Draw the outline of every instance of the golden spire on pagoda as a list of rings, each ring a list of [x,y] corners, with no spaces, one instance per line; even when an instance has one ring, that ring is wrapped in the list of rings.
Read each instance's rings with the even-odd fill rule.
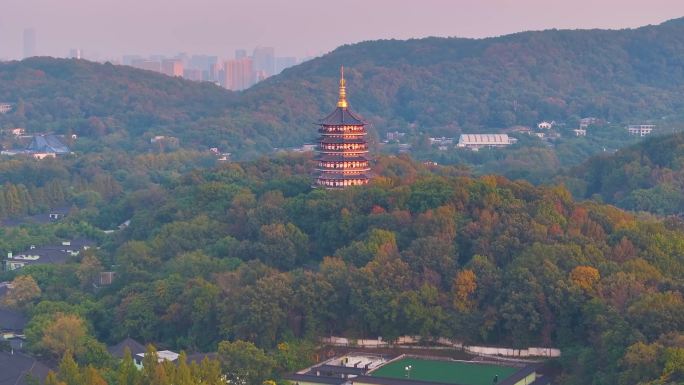
[[[341,76],[339,84],[339,100],[337,104],[338,107],[343,108],[347,108],[348,104],[346,98],[346,83],[344,77],[344,68],[345,67],[341,66]]]

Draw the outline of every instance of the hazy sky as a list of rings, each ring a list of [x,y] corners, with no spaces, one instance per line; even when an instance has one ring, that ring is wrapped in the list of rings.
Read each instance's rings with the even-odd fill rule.
[[[102,59],[129,53],[146,54],[205,53],[228,57],[238,48],[252,49],[256,45],[276,47],[277,56],[303,56],[329,51],[342,44],[376,39],[436,36],[480,37],[500,35],[519,31],[555,28],[624,28],[658,23],[684,15],[684,0],[336,0],[16,0],[0,0],[0,58],[20,58],[22,54],[22,33],[25,28],[34,27],[37,33],[37,51],[41,55],[65,56],[71,48],[81,47],[88,56],[96,54]]]

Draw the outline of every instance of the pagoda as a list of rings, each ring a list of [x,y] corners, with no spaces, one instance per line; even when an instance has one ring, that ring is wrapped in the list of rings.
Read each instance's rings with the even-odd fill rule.
[[[342,66],[339,87],[339,98],[336,109],[327,116],[318,122],[320,136],[318,140],[318,147],[315,187],[321,187],[331,189],[335,189],[368,184],[369,180],[370,165],[367,157],[368,147],[366,136],[365,122],[350,110],[346,97],[346,86],[344,76],[344,69]]]

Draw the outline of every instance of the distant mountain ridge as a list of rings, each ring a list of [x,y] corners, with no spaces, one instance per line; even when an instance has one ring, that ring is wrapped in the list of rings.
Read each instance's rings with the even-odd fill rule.
[[[487,39],[431,38],[402,41],[374,41],[344,46],[323,57],[289,70],[272,82],[288,88],[288,82],[304,79],[316,84],[335,77],[332,69],[341,62],[347,67],[350,98],[359,111],[384,123],[414,123],[427,128],[448,128],[456,126],[467,130],[482,127],[505,127],[515,124],[533,124],[542,119],[565,119],[584,116],[598,116],[613,121],[632,119],[660,119],[663,115],[682,114],[683,103],[674,95],[681,95],[684,82],[684,18],[657,25],[628,30],[551,30],[536,32],[525,32]],[[273,90],[264,84],[247,93],[253,95]],[[335,88],[331,85],[320,91],[329,90],[330,100]]]
[[[233,93],[207,83],[196,83],[126,67],[59,59],[35,58],[18,62],[0,63],[0,101],[17,102],[20,112],[0,117],[1,126],[27,125],[30,130],[53,130],[60,133],[75,132],[93,139],[90,148],[127,146],[141,150],[154,135],[179,136],[182,145],[218,147],[241,158],[272,151],[273,147],[297,146],[316,137],[312,123],[334,108],[338,67],[345,64],[351,105],[372,124],[371,131],[400,130],[445,135],[486,130],[519,124],[530,125],[542,119],[573,120],[583,116],[597,116],[613,122],[625,122],[668,119],[684,122],[684,19],[676,19],[658,25],[624,30],[553,30],[520,33],[485,39],[436,38],[372,41],[343,46],[324,56],[291,68],[241,93]]]

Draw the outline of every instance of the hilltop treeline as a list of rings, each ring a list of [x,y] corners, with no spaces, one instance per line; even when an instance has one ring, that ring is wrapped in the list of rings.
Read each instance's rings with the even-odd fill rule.
[[[18,62],[0,63],[0,101],[16,103],[14,112],[0,118],[0,128],[25,127],[34,132],[48,131],[77,134],[90,139],[78,147],[78,151],[99,151],[105,147],[130,150],[145,149],[153,135],[169,135],[179,137],[181,145],[198,148],[218,147],[223,151],[233,152],[236,158],[253,158],[277,147],[298,146],[315,138],[315,130],[311,123],[326,115],[334,105],[339,65],[347,66],[348,91],[353,106],[372,123],[371,133],[381,133],[398,129],[413,135],[453,136],[461,132],[475,132],[517,125],[532,125],[544,119],[568,122],[568,131],[582,116],[596,116],[614,123],[654,120],[668,124],[682,120],[684,72],[684,21],[677,19],[660,25],[620,31],[594,30],[577,31],[555,30],[522,33],[486,39],[438,38],[374,41],[340,47],[329,54],[294,67],[244,92],[232,93],[212,84],[192,82],[122,66],[46,58],[33,58]]]
[[[684,301],[684,230],[679,222],[645,221],[611,206],[575,202],[563,187],[540,187],[495,176],[473,178],[452,167],[429,169],[406,158],[380,157],[375,168],[378,174],[370,186],[340,191],[311,190],[308,174],[311,159],[300,155],[184,172],[157,183],[141,184],[111,200],[74,215],[70,220],[106,221],[103,217],[132,215],[130,227],[111,236],[102,249],[86,255],[80,263],[22,270],[34,278],[41,291],[24,304],[32,317],[26,333],[32,350],[52,354],[44,339],[56,314],[73,315],[85,322],[91,342],[77,358],[82,364],[99,363],[97,343],[116,342],[126,336],[186,351],[215,351],[220,340],[254,342],[253,356],[270,357],[263,351],[281,352],[280,342],[296,343],[331,334],[391,340],[407,333],[428,339],[443,336],[474,343],[523,347],[535,345],[560,347],[561,384],[676,383],[682,380]],[[94,291],[92,272],[113,264],[117,274],[114,285]]]
[[[575,196],[582,198],[593,198],[634,211],[645,211],[662,215],[681,214],[684,210],[684,134],[675,134],[650,139],[639,144],[622,149],[611,155],[595,157],[569,171],[561,180],[571,187]]]

